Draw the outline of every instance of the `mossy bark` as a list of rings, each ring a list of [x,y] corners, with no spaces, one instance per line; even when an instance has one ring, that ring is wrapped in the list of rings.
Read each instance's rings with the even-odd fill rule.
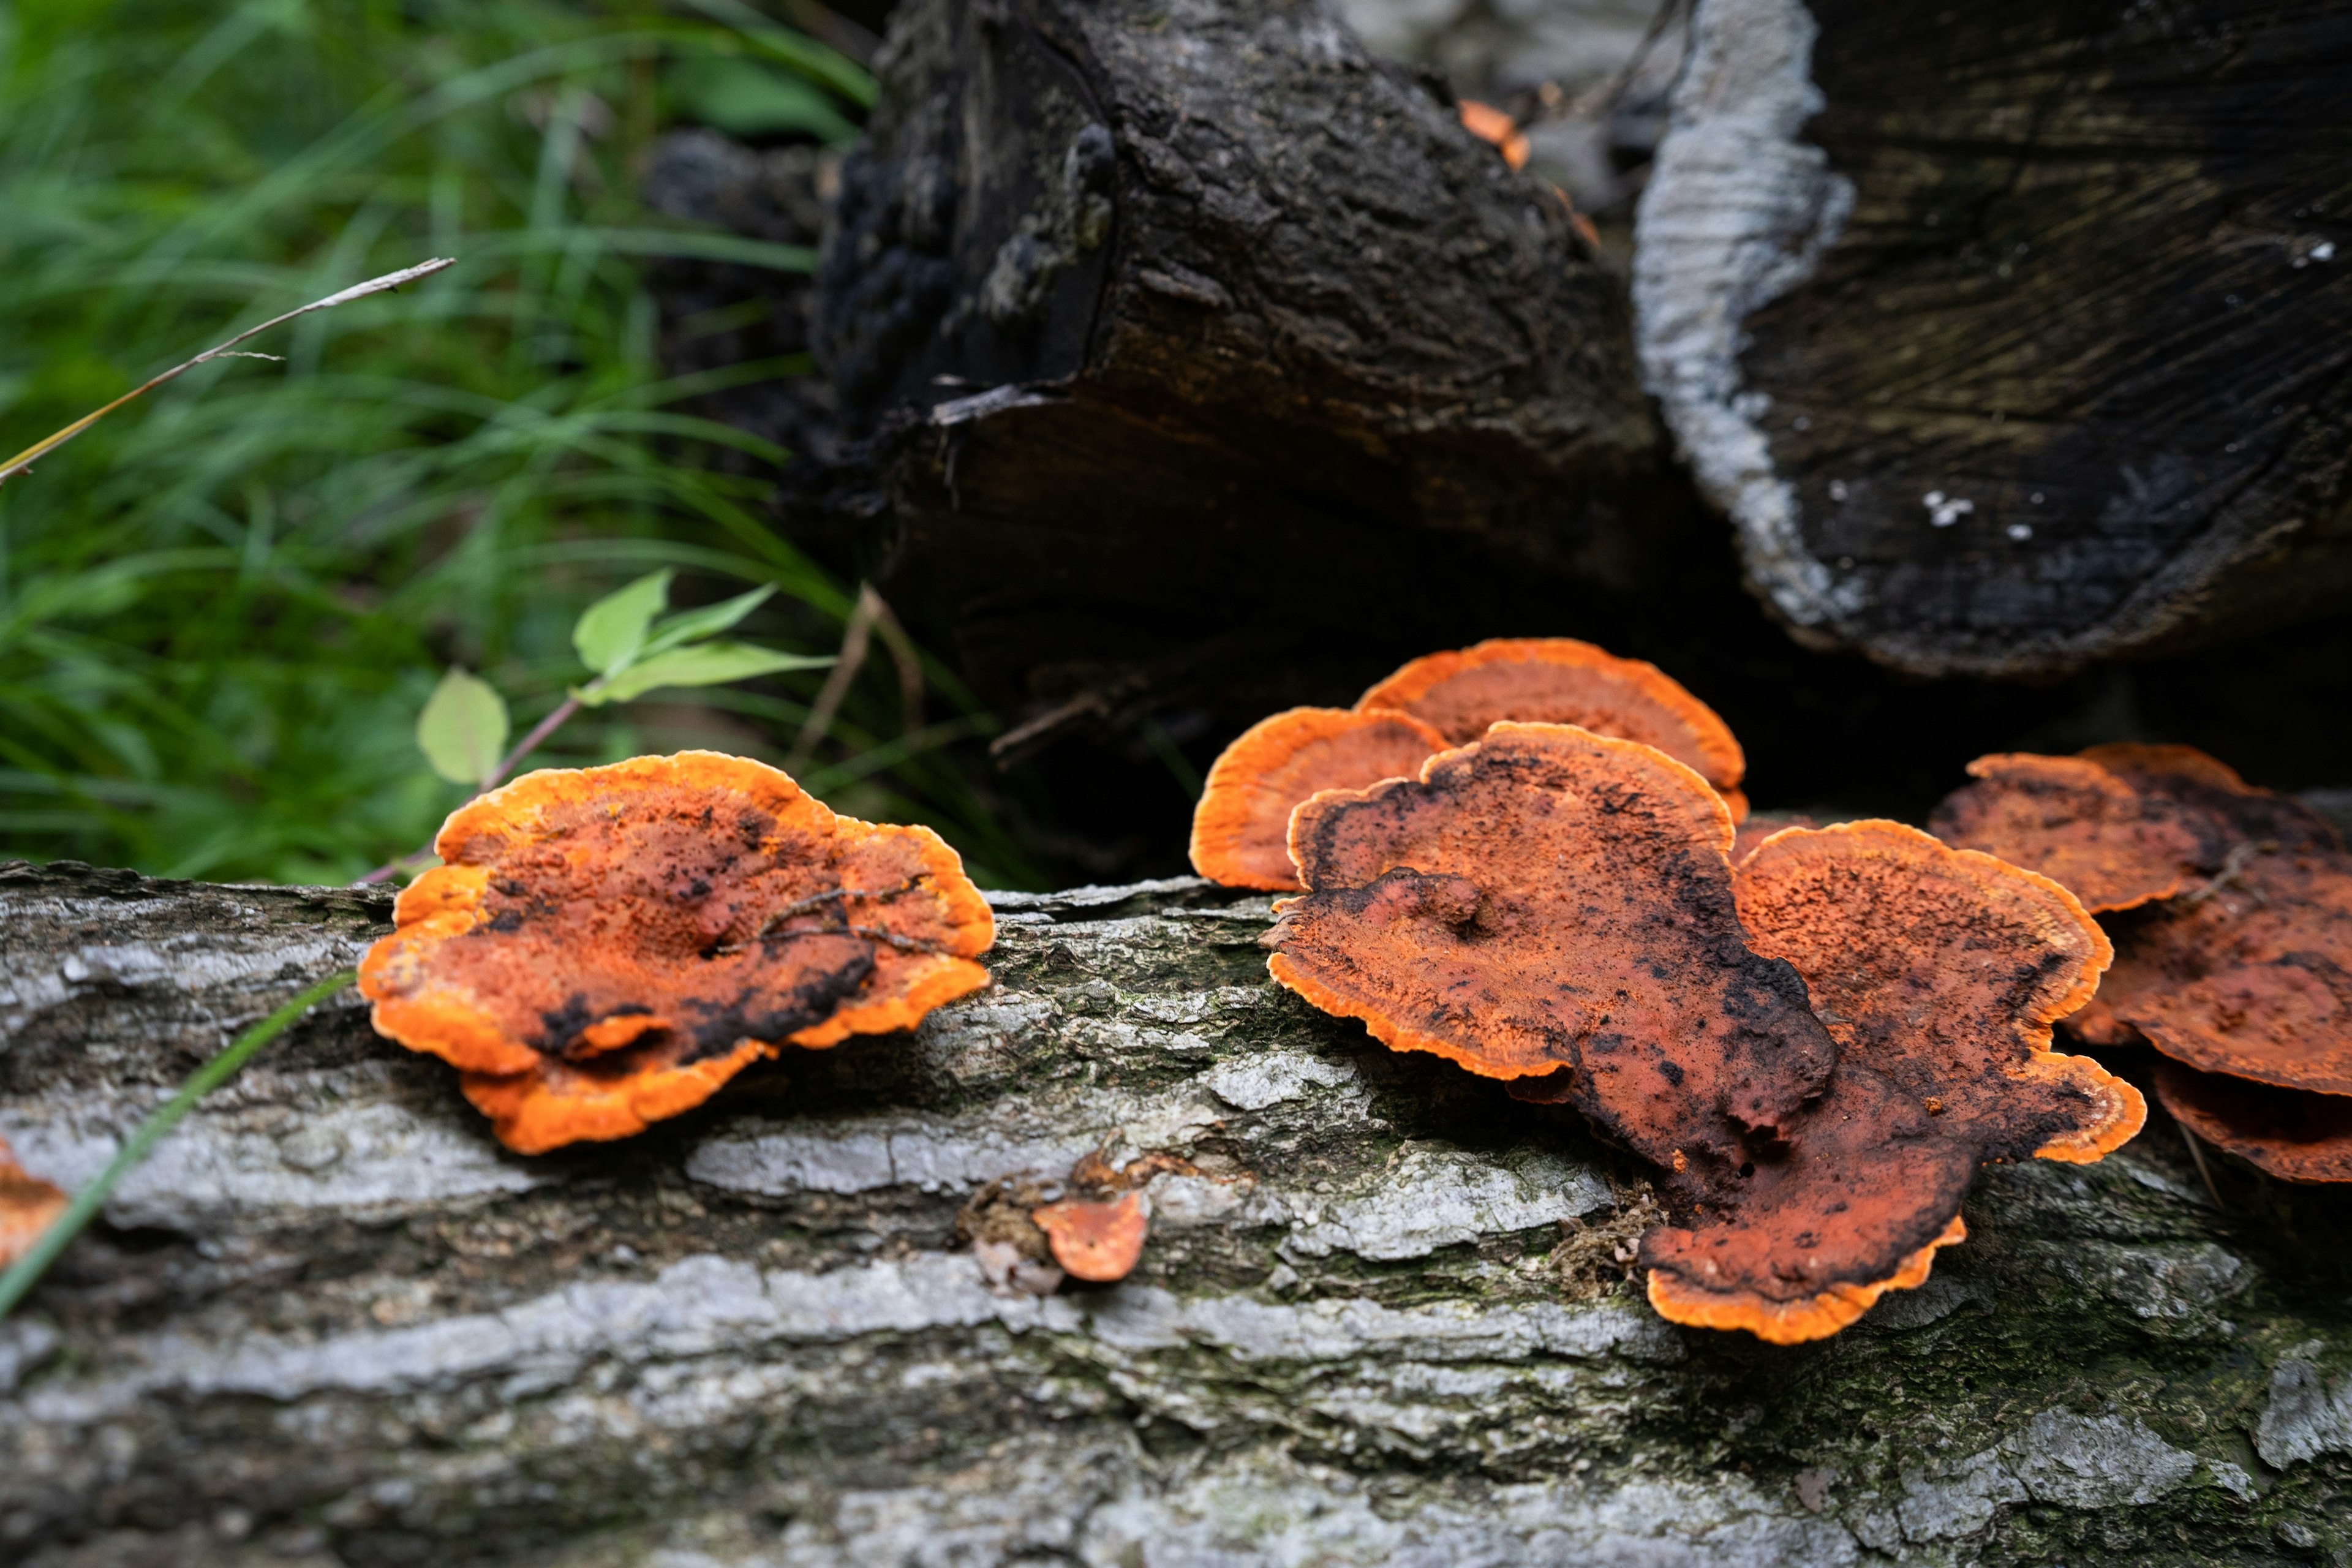
[[[26,1563],[882,1563],[2344,1562],[2352,1542],[2352,1349],[2342,1202],[2219,1168],[2219,1208],[2168,1122],[2100,1165],[1990,1168],[1932,1278],[1832,1341],[1789,1350],[1661,1323],[1612,1258],[1640,1215],[1639,1172],[1572,1122],[1431,1059],[1394,1057],[1269,984],[1259,946],[1266,901],[1184,882],[1001,900],[995,986],[907,1035],[793,1056],[637,1141],[527,1160],[500,1152],[443,1067],[376,1038],[351,994],[320,1008],[188,1121],[0,1334],[0,1542]],[[0,1131],[36,1172],[76,1183],[204,1054],[385,928],[383,894],[150,882],[122,872],[0,869]],[[1155,1177],[1153,1238],[1129,1282],[1040,1297],[994,1291],[953,1239],[958,1208],[986,1183],[1102,1148],[1180,1154],[1200,1173]]]

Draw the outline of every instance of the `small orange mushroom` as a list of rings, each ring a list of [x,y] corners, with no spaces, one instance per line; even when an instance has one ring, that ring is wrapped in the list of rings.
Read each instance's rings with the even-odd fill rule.
[[[1045,1233],[1055,1262],[1072,1278],[1106,1284],[1125,1279],[1139,1261],[1148,1231],[1149,1207],[1143,1193],[1130,1191],[1109,1200],[1068,1199],[1037,1207],[1030,1217]]]
[[[2264,1173],[2285,1181],[2310,1184],[2352,1183],[2352,1097],[2283,1089],[2226,1075],[2200,1072],[2169,1060],[2158,1060],[2155,1075],[2158,1096],[2168,1110],[2196,1137],[2248,1161]]]
[[[16,1162],[7,1143],[0,1140],[0,1268],[5,1268],[24,1255],[68,1206],[69,1200],[62,1190],[28,1173]]]
[[[511,1149],[534,1153],[580,1141],[624,1138],[700,1103],[747,1066],[787,1043],[812,1047],[913,1026],[934,1007],[987,984],[987,971],[973,960],[992,943],[993,918],[951,849],[928,828],[870,825],[836,816],[779,771],[745,759],[693,751],[580,771],[541,770],[467,804],[451,816],[434,845],[445,862],[401,893],[394,932],[370,949],[359,979],[379,1033],[459,1067],[462,1089]]]
[[[1728,802],[1734,823],[1747,816],[1747,801],[1738,789],[1744,773],[1744,754],[1729,729],[1713,710],[1653,664],[1616,657],[1589,643],[1563,637],[1486,640],[1468,649],[1437,653],[1413,660],[1367,691],[1355,706],[1360,710],[1387,710],[1406,712],[1428,723],[1456,746],[1477,739],[1496,721],[1572,724],[1601,735],[1645,742],[1696,771]]]
[[[1891,821],[1865,821],[1777,836],[1741,863],[1737,879],[1739,913],[1754,951],[1794,964],[1841,1049],[1841,1060],[1867,1066],[1927,1106],[1947,1135],[1967,1138],[1990,1160],[2038,1157],[2089,1163],[2129,1141],[2146,1121],[2143,1096],[2090,1058],[2052,1051],[2052,1025],[2089,1001],[2114,955],[2109,940],[2072,893],[2053,880],[1980,852],[1955,850],[1923,832]]]
[[[1521,170],[1528,162],[1530,150],[1528,141],[1511,115],[1502,110],[1477,100],[1464,100],[1458,105],[1461,123],[1474,135],[1497,148],[1508,167],[1514,171]]]
[[[1433,728],[1406,714],[1298,707],[1259,721],[1230,744],[1212,766],[1193,817],[1190,849],[1192,864],[1202,876],[1226,886],[1295,891],[1299,886],[1288,848],[1289,820],[1294,807],[1323,789],[1358,789],[1387,778],[1415,775],[1424,759],[1447,744]]]

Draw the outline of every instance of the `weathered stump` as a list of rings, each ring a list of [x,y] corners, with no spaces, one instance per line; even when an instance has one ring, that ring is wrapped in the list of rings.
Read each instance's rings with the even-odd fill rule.
[[[993,701],[1180,694],[1213,683],[1244,721],[1314,686],[1318,632],[1386,627],[1407,654],[1512,606],[1666,591],[1681,569],[1675,543],[1700,526],[1639,387],[1623,291],[1578,240],[1563,200],[1465,132],[1452,105],[1423,80],[1370,57],[1318,0],[915,3],[900,8],[877,66],[884,93],[844,180],[820,279],[816,342],[864,460],[789,476],[804,535],[833,536]]]
[[[2168,1123],[2102,1164],[1990,1169],[1933,1276],[1832,1341],[1791,1350],[1663,1324],[1619,1274],[1634,1173],[1570,1122],[1433,1060],[1389,1055],[1264,976],[1265,901],[1186,882],[999,899],[998,985],[904,1035],[793,1057],[701,1112],[629,1142],[527,1161],[499,1152],[442,1066],[377,1039],[349,994],[322,1008],[189,1121],[0,1334],[0,1533],[9,1560],[56,1568],[150,1563],[930,1564],[2168,1563],[2344,1561],[2352,1539],[2352,1332],[2340,1200],[2268,1188],[2225,1169],[2218,1212]],[[0,1131],[36,1171],[78,1182],[199,1056],[384,929],[383,894],[148,882],[127,873],[16,867],[0,873]],[[1154,1237],[1129,1282],[1040,1298],[993,1291],[952,1238],[959,1205],[993,1177],[1066,1165],[1101,1145],[1180,1154],[1200,1173],[1156,1177]]]
[[[2352,12],[2307,0],[2001,1],[1924,10],[1846,0],[1698,0],[1686,64],[1639,216],[1634,289],[1646,372],[1701,485],[1736,521],[1751,580],[1798,633],[1923,674],[2039,675],[2294,621],[2352,600]]]

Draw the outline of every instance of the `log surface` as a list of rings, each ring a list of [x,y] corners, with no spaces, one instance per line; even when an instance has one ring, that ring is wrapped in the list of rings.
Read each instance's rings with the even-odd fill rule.
[[[1703,489],[1735,519],[1752,581],[1799,634],[1927,675],[2039,676],[2342,609],[2352,595],[2352,13],[2315,0],[2010,0],[1925,12],[1853,0],[1700,0],[1671,122],[1641,205],[1634,289],[1645,370]]]
[[[2225,1180],[2219,1214],[2167,1123],[2101,1165],[1991,1168],[1932,1278],[1831,1342],[1787,1350],[1662,1323],[1607,1257],[1636,1171],[1564,1119],[1433,1060],[1391,1056],[1265,980],[1265,901],[1187,881],[998,899],[997,984],[906,1035],[793,1056],[698,1112],[632,1142],[527,1161],[499,1151],[441,1065],[377,1039],[350,994],[321,1008],[188,1121],[0,1335],[0,1551],[40,1568],[158,1563],[922,1564],[2240,1563],[2345,1561],[2352,1489],[2352,1310],[2346,1295],[2341,1205]],[[196,1058],[383,929],[389,900],[377,892],[210,887],[21,864],[0,871],[0,1131],[36,1172],[78,1183]],[[1156,1176],[1152,1241],[1127,1283],[1039,1297],[993,1289],[953,1237],[957,1209],[984,1183],[1108,1147],[1184,1156],[1200,1173]]]

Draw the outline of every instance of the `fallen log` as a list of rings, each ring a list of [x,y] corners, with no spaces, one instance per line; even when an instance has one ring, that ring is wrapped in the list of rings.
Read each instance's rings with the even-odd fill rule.
[[[152,1563],[794,1564],[1557,1562],[1712,1563],[2270,1562],[2343,1556],[2352,1475],[2352,1342],[2342,1202],[2218,1168],[2219,1209],[2166,1121],[2099,1165],[1990,1168],[1965,1212],[1970,1237],[1837,1338],[1786,1351],[1657,1321],[1618,1259],[1646,1213],[1633,1168],[1567,1120],[1430,1058],[1393,1056],[1265,979],[1265,900],[1184,881],[997,898],[996,984],[905,1035],[796,1055],[636,1140],[530,1160],[501,1152],[444,1067],[376,1038],[350,994],[322,1007],[190,1119],[0,1333],[0,1534],[11,1561],[58,1568]],[[385,930],[390,899],[378,891],[212,887],[22,864],[0,868],[0,1132],[37,1173],[79,1183],[198,1058]],[[1059,1170],[1092,1150],[1182,1161],[1151,1181],[1152,1232],[1137,1274],[1115,1288],[996,1289],[956,1237],[958,1210],[999,1176]]]
[[[2352,14],[2300,0],[2198,0],[2172,5],[1999,4],[1919,11],[1839,0],[1697,0],[1685,73],[1639,213],[1634,289],[1645,371],[1702,488],[1737,523],[1750,580],[1798,635],[1926,675],[2040,676],[2287,623],[2352,603]]]

